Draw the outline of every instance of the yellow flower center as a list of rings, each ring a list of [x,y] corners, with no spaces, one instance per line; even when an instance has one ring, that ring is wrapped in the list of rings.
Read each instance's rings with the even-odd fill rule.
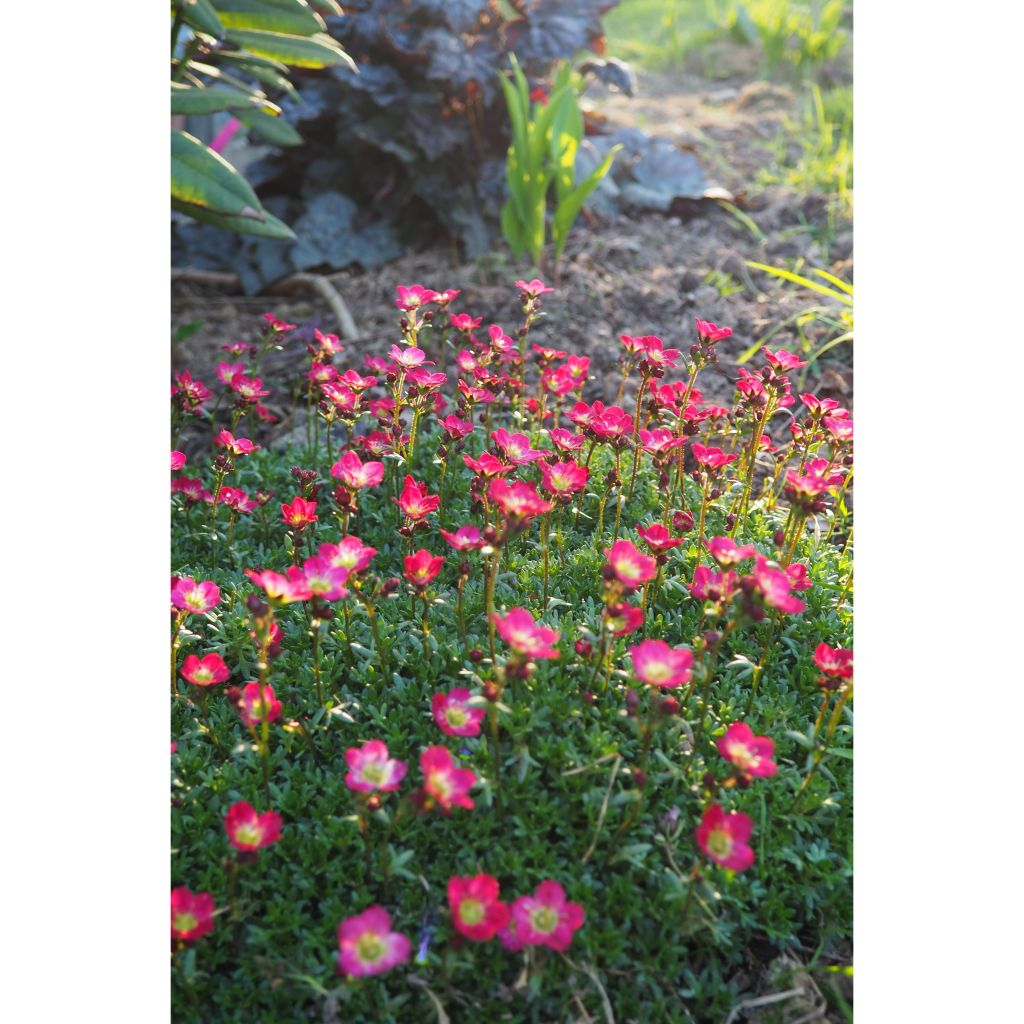
[[[174,918],[174,926],[175,930],[181,933],[186,933],[195,929],[198,923],[197,918],[190,912],[178,912]]]
[[[733,843],[731,835],[727,831],[721,830],[714,830],[709,834],[707,842],[708,850],[714,855],[718,857],[726,857],[730,853]]]
[[[532,927],[537,931],[546,934],[553,932],[559,924],[559,917],[556,911],[552,908],[548,906],[543,906],[532,911],[530,917]]]
[[[362,963],[373,963],[381,959],[386,951],[384,942],[378,934],[371,932],[365,932],[358,940],[356,944],[356,954]]]
[[[484,919],[485,913],[484,905],[479,900],[472,898],[467,898],[461,902],[459,911],[460,917],[463,923],[469,926],[473,926],[479,923]]]

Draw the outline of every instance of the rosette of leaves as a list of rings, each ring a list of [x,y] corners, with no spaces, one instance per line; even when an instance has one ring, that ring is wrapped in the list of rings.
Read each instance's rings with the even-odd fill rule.
[[[171,113],[183,115],[228,112],[254,134],[276,145],[293,146],[303,141],[297,131],[282,116],[281,106],[271,101],[265,90],[295,94],[288,77],[289,68],[321,69],[340,65],[355,68],[343,47],[327,33],[322,14],[342,14],[335,0],[174,0],[172,7],[171,50]],[[171,207],[199,221],[237,232],[276,238],[295,238],[291,228],[264,208],[251,186],[231,164],[191,134],[171,128]]]

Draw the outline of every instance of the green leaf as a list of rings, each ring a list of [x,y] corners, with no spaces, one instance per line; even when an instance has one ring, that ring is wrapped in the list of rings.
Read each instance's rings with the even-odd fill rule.
[[[191,217],[195,220],[238,233],[287,240],[296,240],[295,234],[288,226],[268,212],[261,209],[258,220],[250,216],[226,215],[216,213],[202,207],[179,201],[172,197],[172,208]]]
[[[826,287],[814,281],[782,268],[773,267],[752,261],[746,261],[748,266],[761,270],[771,275],[800,285],[821,294],[834,298],[847,305],[852,305],[853,300],[849,294],[845,294]]]
[[[172,197],[182,203],[218,214],[243,218],[260,218],[261,204],[252,189],[241,175],[225,160],[194,137],[180,130],[171,130],[171,185]]]
[[[556,262],[560,259],[568,233],[580,211],[586,199],[593,191],[608,172],[616,155],[622,148],[622,144],[615,144],[602,162],[589,177],[559,202],[552,221],[552,235],[556,245]]]
[[[219,86],[211,86],[199,88],[172,83],[171,88],[171,114],[200,115],[223,111],[238,111],[263,106],[278,109],[267,101],[235,89]]]
[[[290,66],[315,69],[342,64],[347,64],[352,70],[356,70],[354,63],[341,46],[327,34],[320,34],[307,37],[252,30],[228,30],[227,39],[239,47],[254,54],[280,61]]]
[[[343,8],[334,0],[310,0],[311,6],[325,11],[336,16],[342,16],[344,12]]]
[[[287,77],[287,66],[281,63],[247,53],[227,52],[217,54],[217,59],[235,67],[240,71],[249,75],[268,86],[279,89],[294,97],[298,95],[296,90]]]
[[[271,143],[282,146],[291,146],[301,144],[302,138],[295,128],[282,117],[269,114],[261,110],[238,111],[234,116],[252,132]]]
[[[182,18],[186,24],[217,39],[222,39],[225,33],[225,28],[216,11],[209,0],[189,0],[182,12]]]
[[[302,36],[309,36],[326,31],[326,26],[320,16],[313,12],[303,0],[215,0],[221,23],[229,29],[251,29]]]

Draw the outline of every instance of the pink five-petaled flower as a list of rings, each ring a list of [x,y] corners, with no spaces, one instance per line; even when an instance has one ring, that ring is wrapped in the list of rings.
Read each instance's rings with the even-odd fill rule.
[[[624,602],[607,605],[604,621],[611,634],[616,637],[628,635],[636,631],[644,623],[644,613],[642,609]]]
[[[447,693],[441,692],[435,693],[432,700],[432,714],[436,723],[444,734],[456,736],[478,736],[482,728],[480,724],[485,715],[484,708],[470,706],[471,692],[464,688],[455,688]]]
[[[379,740],[370,740],[361,747],[349,747],[345,754],[348,771],[345,777],[346,786],[351,790],[358,792],[390,792],[398,789],[408,770],[407,764],[402,761],[390,758],[388,749],[385,743]]]
[[[554,505],[539,496],[533,483],[517,482],[511,484],[499,478],[492,481],[488,491],[489,498],[500,508],[507,519],[521,523],[527,523],[536,516],[551,511]]]
[[[713,343],[731,336],[733,332],[731,328],[727,327],[718,327],[713,322],[705,321],[695,317],[698,336],[701,342],[706,343]]]
[[[264,313],[263,318],[271,329],[276,332],[287,332],[296,329],[296,325],[288,323],[279,319],[270,313]]]
[[[439,573],[445,561],[444,556],[435,556],[426,549],[420,549],[412,555],[404,558],[405,571],[402,576],[416,588],[423,588],[433,581]]]
[[[579,491],[585,487],[589,476],[589,469],[570,460],[553,464],[542,463],[539,468],[542,479],[542,487],[550,493],[557,495],[568,495]]]
[[[717,573],[705,566],[698,566],[694,572],[693,583],[688,586],[691,595],[699,600],[719,602],[729,600],[735,591],[737,583],[736,574],[730,571],[723,573]]]
[[[171,891],[171,933],[172,939],[188,942],[201,937],[211,932],[214,926],[213,916],[215,907],[213,895],[209,892],[201,892],[195,893],[187,887],[178,887]]]
[[[440,532],[452,548],[459,551],[475,550],[483,547],[486,543],[482,537],[479,529],[472,525],[465,525],[458,528],[454,533],[441,529]]]
[[[224,825],[231,845],[241,852],[253,852],[279,841],[281,837],[282,820],[280,815],[272,810],[259,814],[248,802],[240,801],[232,805],[224,819]]]
[[[690,446],[695,459],[701,465],[713,469],[718,469],[735,461],[739,458],[738,454],[727,454],[722,449],[714,447],[707,447],[695,442]]]
[[[177,471],[183,468],[187,461],[187,456],[182,452],[176,450],[172,450],[171,455],[171,471]]]
[[[471,422],[465,421],[454,415],[450,415],[438,421],[442,428],[452,440],[459,440],[468,436],[475,428]]]
[[[654,366],[665,368],[671,368],[675,366],[675,361],[681,353],[677,348],[664,349],[662,340],[655,336],[647,336],[641,339],[644,343],[644,357],[647,362]]]
[[[307,600],[313,595],[304,574],[295,566],[290,566],[286,576],[271,570],[258,571],[247,569],[246,576],[254,583],[263,588],[268,599],[284,604]]]
[[[351,535],[342,538],[337,544],[327,543],[321,545],[318,550],[318,556],[334,567],[345,569],[352,573],[362,572],[368,568],[372,559],[377,552],[375,548],[364,545],[358,537]]]
[[[504,618],[498,614],[493,614],[493,620],[500,635],[515,652],[531,658],[554,659],[559,658],[559,651],[553,646],[560,638],[559,632],[536,623],[528,609],[521,607],[511,608]]]
[[[377,461],[370,461],[363,463],[356,452],[350,451],[342,455],[341,459],[332,466],[330,472],[331,476],[339,480],[350,489],[356,490],[379,485],[384,477],[384,463]]]
[[[774,742],[770,737],[756,736],[745,722],[737,722],[730,725],[723,736],[717,742],[718,750],[725,759],[735,766],[742,778],[748,782],[755,778],[772,776],[777,772],[777,766],[772,759],[774,752]]]
[[[807,365],[805,361],[801,361],[798,356],[785,350],[781,349],[774,353],[765,348],[764,353],[767,361],[772,368],[778,371],[786,371],[801,368]]]
[[[171,596],[171,602],[177,608],[193,614],[202,614],[210,611],[219,603],[221,594],[219,587],[211,581],[196,581],[189,577],[180,577],[172,581]]]
[[[670,550],[684,543],[683,538],[672,538],[667,528],[662,523],[655,523],[646,528],[637,527],[637,533],[653,552],[660,553]]]
[[[790,614],[798,614],[804,611],[806,607],[805,603],[792,595],[793,582],[784,570],[771,566],[763,556],[758,556],[752,574],[757,590],[766,606]]]
[[[283,522],[294,529],[301,529],[317,521],[316,509],[318,503],[314,501],[309,501],[297,496],[290,504],[282,503],[281,508]]]
[[[225,448],[233,455],[238,456],[250,454],[262,446],[255,445],[251,440],[245,438],[235,438],[233,434],[226,429],[222,429],[217,435],[215,440],[218,445]]]
[[[398,297],[395,302],[396,307],[407,312],[417,309],[424,305],[436,302],[439,298],[438,293],[419,284],[411,286],[397,286]]]
[[[218,684],[227,680],[230,675],[230,670],[220,655],[216,653],[210,653],[201,658],[194,654],[190,654],[185,660],[180,670],[182,676],[192,684],[200,686],[208,686]]]
[[[492,438],[507,460],[517,466],[525,465],[545,458],[552,453],[546,450],[533,450],[528,435],[521,433],[510,433],[503,429],[492,431]]]
[[[326,601],[335,601],[347,596],[348,592],[345,584],[349,574],[348,570],[333,565],[325,559],[317,556],[305,560],[303,564],[303,575],[311,595],[318,597]]]
[[[532,896],[520,896],[512,905],[511,912],[515,925],[515,938],[524,945],[543,945],[563,953],[571,944],[574,932],[584,924],[585,910],[580,904],[568,902],[563,887],[555,880],[546,880],[539,885]]]
[[[427,361],[425,352],[419,348],[411,347],[404,350],[393,344],[388,355],[397,365],[407,370],[426,365],[433,365],[433,361]]]
[[[566,453],[571,453],[581,450],[585,441],[584,435],[576,434],[563,428],[552,428],[548,432],[550,438],[555,447]]]
[[[826,675],[835,678],[850,678],[853,673],[853,651],[841,647],[831,648],[828,644],[821,642],[814,651],[814,661],[818,668]]]
[[[417,520],[422,519],[438,508],[441,498],[437,495],[429,495],[426,486],[415,481],[411,475],[405,475],[402,493],[399,499],[391,498],[392,502],[398,505],[406,517],[411,520]]]
[[[471,770],[456,767],[450,751],[444,746],[430,746],[423,751],[420,758],[420,766],[424,779],[424,806],[428,809],[436,803],[444,813],[449,813],[454,805],[471,810],[475,805],[473,799],[468,795],[469,791],[476,782],[476,774]]]
[[[483,873],[470,877],[453,876],[449,881],[447,891],[453,926],[458,932],[471,940],[481,942],[489,940],[508,925],[511,914],[510,907],[499,899],[500,888],[497,879],[487,874]]]
[[[685,683],[690,679],[693,662],[693,652],[686,648],[672,648],[662,640],[647,639],[629,649],[633,664],[634,674],[642,682],[664,688],[675,688]]]
[[[696,838],[701,850],[714,862],[735,871],[743,871],[754,863],[754,854],[747,842],[752,832],[753,822],[749,816],[741,812],[725,812],[720,804],[715,803],[707,808],[696,831]]]
[[[264,684],[262,696],[259,681],[250,681],[243,687],[238,706],[239,712],[243,722],[249,728],[262,723],[265,719],[269,724],[279,718],[282,710],[282,702],[276,698],[273,688],[270,684]]]
[[[657,573],[657,563],[653,558],[640,552],[632,542],[625,539],[620,539],[604,552],[608,560],[608,565],[615,577],[624,585],[631,590],[654,578]]]
[[[705,541],[705,546],[708,551],[723,568],[727,568],[749,558],[756,557],[758,553],[756,547],[752,545],[739,546],[728,537],[721,536]]]
[[[499,476],[513,471],[514,466],[501,463],[492,453],[484,451],[478,460],[467,454],[463,454],[463,462],[476,474],[485,478]]]
[[[338,933],[339,951],[338,970],[339,974],[355,977],[381,974],[409,960],[411,946],[409,938],[400,933],[391,931],[391,916],[382,906],[373,905],[361,914],[349,917],[340,923]]]
[[[518,279],[515,283],[515,286],[524,296],[535,299],[545,294],[553,292],[553,288],[546,286],[543,282],[538,279],[534,279],[528,283]]]

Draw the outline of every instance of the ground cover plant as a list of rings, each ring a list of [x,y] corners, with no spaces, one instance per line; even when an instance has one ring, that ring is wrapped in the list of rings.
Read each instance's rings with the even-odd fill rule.
[[[732,330],[699,319],[678,347],[651,335],[620,337],[619,391],[611,402],[595,396],[588,357],[563,351],[545,329],[546,284],[516,281],[522,316],[509,333],[461,308],[458,291],[399,286],[394,341],[357,353],[315,328],[280,380],[262,371],[267,355],[304,330],[268,314],[261,337],[227,343],[213,382],[179,370],[172,386],[172,965],[175,1014],[181,1020],[725,1020],[765,966],[785,952],[812,969],[847,954],[851,928],[852,590],[852,418],[837,402],[793,387],[799,356],[765,348],[735,374],[730,405],[705,401],[700,380]],[[277,388],[308,413],[303,434],[281,447],[264,444],[265,399]]]

